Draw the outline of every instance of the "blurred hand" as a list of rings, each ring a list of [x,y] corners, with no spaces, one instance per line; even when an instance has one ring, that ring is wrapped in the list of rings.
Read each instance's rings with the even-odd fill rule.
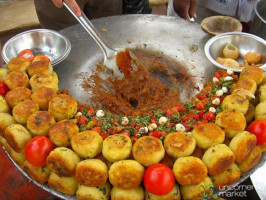
[[[64,0],[64,2],[68,4],[72,9],[74,12],[78,17],[81,16],[81,12],[80,8],[75,0]],[[56,7],[60,8],[63,7],[63,1],[61,0],[52,0]]]
[[[196,18],[196,4],[197,0],[173,0],[173,6],[176,13],[181,17],[187,19],[190,17]]]

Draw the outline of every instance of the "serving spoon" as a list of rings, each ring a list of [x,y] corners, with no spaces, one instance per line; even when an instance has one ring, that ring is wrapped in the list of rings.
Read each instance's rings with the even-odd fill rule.
[[[112,71],[113,75],[119,79],[121,79],[129,77],[131,72],[135,71],[138,67],[139,63],[137,57],[130,51],[124,48],[119,49],[115,49],[110,46],[107,42],[105,42],[101,35],[86,16],[82,10],[81,11],[81,16],[78,17],[67,3],[63,2],[63,4],[78,21],[83,27],[91,36],[100,47],[102,50],[104,54],[104,66],[105,66]]]

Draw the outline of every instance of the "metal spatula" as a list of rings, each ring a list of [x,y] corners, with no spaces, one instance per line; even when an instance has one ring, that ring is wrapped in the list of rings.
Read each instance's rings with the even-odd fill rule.
[[[137,69],[138,65],[138,60],[136,56],[130,51],[126,49],[115,49],[105,42],[100,34],[92,24],[85,14],[81,11],[81,15],[80,17],[76,16],[76,15],[70,6],[64,2],[63,3],[64,5],[83,27],[91,36],[99,46],[100,46],[104,53],[104,65],[108,68],[112,70],[114,76],[120,79],[125,78],[125,74],[124,70],[120,68],[117,64],[117,57],[119,53],[124,53],[119,55],[121,56],[122,55],[128,56],[130,57],[130,61],[129,72],[135,71]]]

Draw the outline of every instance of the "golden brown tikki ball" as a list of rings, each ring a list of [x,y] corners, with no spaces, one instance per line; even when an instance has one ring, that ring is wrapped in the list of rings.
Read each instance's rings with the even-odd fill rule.
[[[32,65],[29,66],[28,69],[29,76],[31,77],[36,74],[42,73],[51,75],[53,71],[53,67],[51,66],[50,61],[46,60],[41,60],[39,61],[33,62]]]
[[[72,148],[76,153],[78,155],[82,158],[94,158],[97,154],[101,153],[103,144],[103,140],[101,136],[100,136],[98,132],[94,131],[87,130],[79,133],[73,136],[71,140],[71,146]]]
[[[5,82],[9,89],[13,89],[17,87],[28,87],[29,85],[29,80],[28,76],[25,72],[19,71],[14,71],[10,73],[6,76]]]
[[[15,107],[14,107],[12,112],[14,117],[17,122],[24,125],[27,124],[27,121],[31,114],[36,113],[34,112],[39,111],[39,105],[32,100],[31,99],[27,99],[24,101],[19,102]]]
[[[152,136],[145,136],[140,138],[134,143],[132,151],[134,159],[146,167],[147,167],[153,164],[158,163],[163,159],[165,152],[165,150],[163,146],[161,141],[159,139]]]
[[[57,96],[56,92],[52,89],[44,86],[35,90],[31,96],[32,100],[38,104],[41,110],[48,110],[49,101],[53,98]]]
[[[231,44],[227,44],[224,48],[223,50],[223,54],[225,58],[230,58],[236,60],[238,59],[239,55],[239,51],[237,47],[235,45]]]
[[[266,84],[264,84],[260,86],[259,91],[259,98],[260,102],[266,101]]]
[[[49,102],[49,106],[48,111],[54,116],[56,121],[59,121],[65,119],[71,119],[77,112],[77,101],[71,96],[64,94],[60,94],[55,97]]]
[[[52,71],[51,75],[58,86],[59,81],[57,73],[54,71]]]
[[[87,159],[82,161],[77,164],[75,176],[78,182],[82,185],[89,187],[95,187],[104,185],[106,183],[108,176],[108,169],[105,163],[98,159]]]
[[[243,173],[248,171],[254,167],[258,164],[261,158],[262,154],[261,148],[258,146],[256,146],[254,150],[251,153],[246,159],[239,163],[237,163],[239,168],[240,168],[241,172],[243,172]]]
[[[6,141],[6,144],[4,146],[6,150],[12,159],[20,166],[21,166],[26,159],[25,157],[25,153],[24,152],[20,153],[17,152],[10,147]]]
[[[261,54],[257,52],[247,52],[244,56],[244,61],[245,61],[249,64],[256,64],[260,62],[261,58]]]
[[[239,131],[243,131],[245,129],[246,125],[246,120],[243,114],[237,111],[231,110],[226,110],[221,112],[216,116],[216,118],[215,123],[221,127],[224,131],[227,137],[231,138],[235,136]]]
[[[116,187],[124,190],[128,190],[133,189],[137,187],[141,184],[143,178],[144,172],[144,168],[141,164],[134,160],[121,160],[123,161],[119,161],[112,164],[109,170],[109,179],[112,185]]]
[[[241,131],[243,132],[239,132],[236,136],[235,135],[232,139],[229,145],[230,149],[232,150],[235,155],[235,159],[237,162],[241,162],[245,160],[251,153],[254,149],[255,149],[257,140],[255,135],[250,133],[246,131]]]
[[[211,147],[208,149],[207,149],[202,158],[202,160],[206,166],[210,175],[216,175],[221,173],[231,167],[235,160],[235,156],[233,152],[229,147],[224,144],[219,144],[212,147]]]
[[[223,172],[219,174],[214,176],[210,176],[214,185],[215,185],[217,189],[223,189],[224,186],[228,186],[236,182],[236,181],[240,179],[240,175],[241,175],[240,169],[238,167],[235,163],[233,163],[230,168],[229,168]]]
[[[144,200],[144,191],[141,186],[139,186],[133,189],[127,190],[125,190],[115,187],[113,187],[111,191],[111,200]]]
[[[245,67],[240,74],[239,80],[240,79],[251,79],[255,81],[257,85],[260,85],[262,82],[264,78],[264,71],[260,68],[256,66],[247,66],[249,67]]]
[[[7,113],[0,113],[0,135],[4,136],[5,130],[9,125],[17,123],[13,117],[13,116]]]
[[[13,89],[8,92],[7,93],[5,97],[6,102],[13,108],[16,105],[21,101],[23,101],[27,99],[30,99],[31,93],[30,89],[29,89],[25,87],[18,87]]]
[[[79,185],[75,177],[74,176],[70,177],[67,177],[59,176],[56,174],[52,172],[49,177],[48,181],[48,185],[49,185],[56,190],[63,193],[70,195],[74,195]]]
[[[29,116],[27,123],[27,127],[30,132],[35,136],[44,135],[42,136],[47,136],[50,128],[52,125],[56,123],[54,118],[52,114],[47,111],[37,111]]]
[[[257,88],[257,84],[253,79],[249,78],[243,78],[241,79],[240,79],[232,86],[231,90],[232,94],[235,90],[240,89],[248,90],[249,91],[253,94],[255,94],[255,92]]]
[[[10,74],[10,70],[6,68],[0,68],[0,82],[4,82],[6,78],[6,77],[8,74],[9,72]]]
[[[173,172],[175,176],[176,179],[180,185],[196,185],[200,183],[206,178],[207,174],[207,169],[203,162],[198,158],[190,156],[189,157],[185,157],[179,158],[175,161],[173,168]]]
[[[88,187],[83,185],[79,185],[78,189],[76,192],[76,196],[78,200],[109,200],[110,198],[110,196],[111,186],[109,182],[105,182],[107,183],[101,186],[93,187]]]
[[[51,172],[47,166],[40,167],[36,167],[32,165],[27,161],[24,161],[22,165],[22,167],[23,171],[27,173],[30,177],[39,183],[43,184],[47,183]]]
[[[262,101],[264,102],[261,102],[256,106],[255,111],[255,119],[259,119],[266,120],[266,108],[265,110],[266,106],[266,101]]]
[[[5,146],[5,149],[13,160],[20,166],[21,166],[26,159],[25,157],[25,153],[24,152],[20,153],[19,153],[12,149],[8,143],[7,142],[5,138],[0,135],[0,146],[1,144],[4,148]]]
[[[30,65],[30,61],[27,59],[23,57],[15,57],[11,59],[8,63],[8,68],[12,71],[21,71],[26,72],[26,71]]]
[[[239,112],[245,115],[248,110],[249,106],[249,101],[244,97],[237,94],[232,94],[227,96],[226,96],[223,101],[221,105],[222,110],[234,110]]]
[[[241,90],[245,90],[249,92],[251,96],[252,95],[255,95],[255,93],[257,89],[257,85],[255,81],[251,79],[239,79],[237,83],[232,86],[231,91],[233,93],[237,93],[243,91]],[[246,97],[250,100],[253,99],[249,96]]]
[[[57,146],[64,146],[66,147],[70,145],[70,141],[73,136],[79,133],[79,129],[77,125],[72,121],[66,120],[62,120],[52,125],[49,130],[49,137],[53,144],[54,144]]]
[[[181,195],[184,200],[198,200],[203,199],[203,195],[205,196],[209,196],[211,192],[210,191],[214,192],[213,191],[212,184],[211,178],[207,176],[200,184],[192,186],[181,186],[180,189]]]
[[[173,188],[168,194],[164,195],[160,195],[160,196],[152,194],[145,190],[145,200],[180,200],[181,198],[180,192],[177,184],[175,184]]]
[[[5,102],[5,98],[1,95],[0,96],[0,113],[5,112],[5,113],[9,113],[10,111],[9,107],[6,101]]]
[[[44,86],[52,89],[57,93],[59,89],[58,86],[58,81],[52,76],[48,74],[40,73],[41,74],[36,74],[31,77],[29,82],[32,90],[33,92],[39,88],[43,87]]]
[[[12,149],[13,148],[16,152],[21,153],[23,152],[25,148],[27,143],[31,140],[32,137],[28,130],[23,126],[20,124],[12,124],[5,129],[5,135],[4,135],[6,140]]]
[[[65,147],[58,147],[51,151],[47,158],[46,162],[49,169],[55,173],[60,176],[68,176],[66,177],[74,176],[75,174],[76,167],[80,159],[73,151]]]
[[[253,104],[251,103],[249,103],[249,108],[247,112],[244,117],[245,117],[246,121],[246,124],[249,124],[252,120],[253,122],[253,120],[255,116],[255,108]]]
[[[111,135],[106,138],[103,142],[102,154],[107,160],[111,162],[115,162],[121,160],[127,159],[130,155],[132,147],[132,143],[129,137],[124,135],[118,134],[114,134],[116,135]]]
[[[193,130],[192,134],[196,141],[198,147],[202,149],[207,149],[212,146],[223,143],[225,138],[225,134],[223,130],[217,125],[213,123],[200,123],[200,124],[196,126]]]
[[[175,132],[168,134],[165,138],[164,142],[164,146],[167,153],[169,155],[175,158],[183,157],[185,156],[189,156],[194,151],[196,144],[196,142],[192,135],[184,132]]]

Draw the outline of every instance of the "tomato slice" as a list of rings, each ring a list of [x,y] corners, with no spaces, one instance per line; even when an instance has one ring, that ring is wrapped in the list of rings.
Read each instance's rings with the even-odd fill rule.
[[[33,53],[31,49],[25,49],[21,51],[20,51],[17,57],[23,57],[29,60],[31,64],[33,62],[34,58],[34,57]]]
[[[198,101],[195,103],[195,107],[199,110],[201,110],[205,109],[205,103],[204,105],[203,101]]]
[[[105,140],[109,135],[105,133],[102,133],[100,134],[103,140]]]
[[[222,77],[221,76],[218,72],[215,72],[214,75],[218,80]]]
[[[4,98],[6,95],[6,94],[9,90],[8,86],[3,82],[0,82],[0,96],[1,94]]]
[[[93,129],[93,131],[95,131],[99,133],[101,133],[101,127],[97,126],[96,125]]]
[[[137,141],[138,137],[134,135],[135,136],[133,136],[130,138],[132,143],[135,143]]]
[[[113,128],[109,128],[108,131],[110,135],[114,135],[115,134],[115,130]]]
[[[169,193],[173,188],[175,184],[175,179],[174,175],[172,171],[167,165],[159,163],[160,164],[154,164],[148,167],[145,172],[144,175],[144,185],[147,191],[152,194],[157,195],[165,195]]]
[[[205,99],[209,96],[208,93],[204,92],[200,92],[202,93],[199,93],[196,97],[201,100]]]
[[[266,145],[266,120],[256,120],[254,121],[249,125],[247,130],[251,133],[255,135],[257,138],[257,145]]]
[[[78,126],[79,125],[83,125],[88,123],[87,118],[85,116],[81,115],[77,121]]]
[[[203,118],[209,120],[207,121],[212,121],[216,119],[216,117],[214,113],[210,111],[208,111],[208,112],[204,114]]]
[[[162,137],[167,135],[168,133],[164,131],[153,131],[155,132],[151,132],[150,131],[149,136],[152,136],[158,138]]]
[[[37,62],[35,61],[48,60],[50,63],[50,60],[47,56],[43,55],[39,55],[35,56],[32,63]]]
[[[158,123],[156,119],[152,118],[150,119],[150,123],[156,123],[154,124],[158,125]]]
[[[158,138],[160,137],[160,131],[155,131],[150,133],[149,132],[149,136],[152,136]]]
[[[37,136],[33,138],[26,144],[25,151],[26,160],[31,164],[34,166],[39,167],[45,166],[47,157],[49,154],[54,148],[54,146],[51,141],[47,137],[43,136]]]
[[[120,133],[120,134],[130,137],[130,131],[124,131]]]

